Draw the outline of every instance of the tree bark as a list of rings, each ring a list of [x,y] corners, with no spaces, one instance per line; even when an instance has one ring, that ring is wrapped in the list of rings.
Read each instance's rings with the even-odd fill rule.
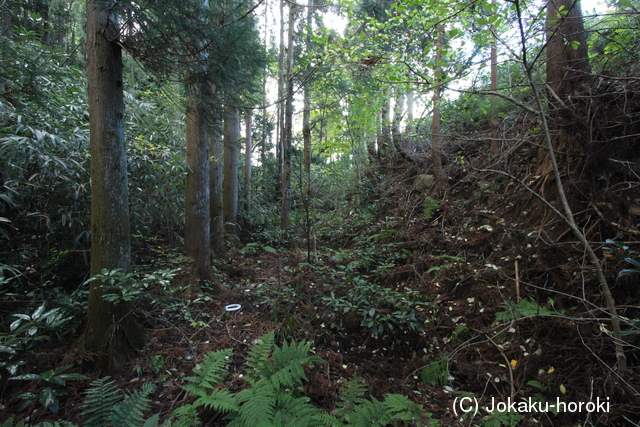
[[[224,148],[224,161],[223,168],[224,172],[223,193],[224,220],[226,233],[233,236],[237,235],[238,191],[238,172],[239,138],[240,133],[238,108],[234,104],[235,101],[233,96],[228,96],[224,110],[224,134],[223,138]]]
[[[44,0],[41,5],[41,9],[40,13],[42,18],[42,41],[45,46],[52,47],[51,31],[50,12],[50,0]]]
[[[412,138],[415,129],[413,124],[414,116],[414,109],[415,97],[413,91],[409,90],[406,95],[407,120],[405,131],[406,135],[407,133],[408,138]]]
[[[583,21],[579,2],[572,0],[554,0],[549,2],[547,6],[546,28],[547,34],[546,61],[547,86],[549,90],[548,101],[551,107],[549,112],[550,126],[554,132],[552,142],[558,156],[558,162],[564,169],[561,173],[570,173],[574,166],[582,169],[584,159],[577,160],[572,154],[583,154],[579,136],[576,132],[571,134],[558,129],[557,119],[564,121],[562,110],[566,111],[565,102],[573,92],[579,91],[583,81],[590,75],[591,70],[588,55]],[[541,150],[539,160],[539,168],[535,175],[546,176],[552,172],[552,166],[549,151]]]
[[[366,150],[368,154],[368,161],[369,165],[374,164],[378,156],[377,149],[376,145],[377,145],[378,136],[380,135],[381,131],[380,132],[381,127],[379,121],[375,120],[376,124],[375,134],[370,136],[366,141]],[[377,108],[375,100],[372,98],[370,101],[371,111],[376,111]]]
[[[222,257],[225,253],[224,232],[223,189],[223,156],[222,139],[220,138],[219,129],[216,128],[215,120],[211,120],[212,123],[209,129],[209,138],[211,158],[210,163],[210,199],[211,233],[211,243],[213,254],[218,257]]]
[[[282,193],[282,178],[284,158],[284,151],[283,147],[284,143],[285,125],[285,103],[283,100],[285,96],[286,62],[285,37],[284,8],[285,0],[280,0],[280,23],[279,46],[278,71],[278,96],[277,113],[276,136],[277,181],[276,186],[277,193]]]
[[[286,71],[286,95],[284,125],[282,140],[283,162],[281,183],[281,229],[287,229],[290,225],[290,220],[289,216],[290,210],[291,191],[290,187],[291,175],[291,159],[293,115],[293,36],[295,20],[295,4],[289,4],[289,13],[287,50]]]
[[[311,98],[310,83],[308,80],[304,86],[303,107],[303,122],[302,126],[303,146],[303,158],[304,180],[306,181],[305,190],[304,190],[306,202],[308,204],[310,196],[311,174]],[[314,0],[309,0],[308,5],[306,21],[307,28],[306,47],[308,53],[311,49],[312,21],[314,5]]]
[[[402,89],[396,86],[395,91],[395,98],[393,119],[392,128],[392,139],[394,148],[397,153],[404,154],[403,147],[403,138],[401,126],[401,123],[404,112],[406,95]]]
[[[582,80],[591,73],[591,69],[588,54],[582,14],[579,1],[573,0],[552,0],[547,4],[547,43],[546,54],[547,60],[546,69],[548,85],[563,102],[570,94],[578,89]],[[549,101],[555,102],[553,95]]]
[[[207,135],[205,113],[203,107],[203,102],[200,98],[204,92],[204,76],[192,76],[192,81],[188,83],[186,106],[186,167],[185,230],[185,247],[187,256],[194,260],[196,274],[201,281],[208,281],[212,279],[210,232],[210,200],[209,143]]]
[[[391,88],[384,89],[380,115],[380,132],[378,138],[378,155],[381,161],[389,161],[391,139],[391,121],[389,116],[391,108],[390,105],[390,92]]]
[[[0,16],[2,28],[2,35],[9,39],[13,39],[12,25],[13,27],[12,14],[11,10],[13,6],[13,0],[8,0],[2,5],[1,18]]]
[[[302,132],[303,140],[303,169],[305,185],[305,197],[310,197],[311,173],[311,121],[310,119],[311,103],[310,91],[306,85],[304,91],[303,114]]]
[[[248,219],[251,212],[251,196],[252,198],[251,189],[252,163],[252,153],[253,149],[252,134],[252,111],[248,109],[244,113],[245,125],[245,172],[244,176],[245,196],[244,210],[247,218]]]
[[[119,269],[126,273],[130,267],[130,236],[127,170],[124,127],[124,103],[121,49],[116,39],[118,32],[118,16],[114,1],[87,0],[86,9],[89,114],[90,118],[91,188],[91,276],[97,275],[104,269],[110,270]],[[141,330],[134,320],[131,307],[124,303],[114,304],[103,300],[102,281],[92,280],[90,284],[87,322],[81,342],[85,351],[98,353],[97,366],[104,368],[115,368],[122,365],[142,344],[143,338]]]

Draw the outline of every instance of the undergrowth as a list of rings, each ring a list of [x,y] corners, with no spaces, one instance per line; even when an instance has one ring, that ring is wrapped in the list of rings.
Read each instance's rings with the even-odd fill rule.
[[[122,394],[111,378],[105,377],[92,382],[86,393],[86,398],[82,405],[83,427],[90,427],[158,427],[190,427],[203,425],[207,420],[202,419],[203,409],[221,414],[231,427],[322,426],[330,427],[345,426],[382,426],[395,425],[401,421],[414,423],[425,426],[438,424],[421,406],[398,394],[387,394],[384,400],[366,399],[367,390],[362,381],[356,377],[350,381],[341,393],[334,413],[328,413],[313,405],[308,397],[304,395],[303,384],[307,378],[304,370],[324,361],[311,353],[311,343],[307,341],[284,343],[278,347],[275,343],[274,333],[270,332],[257,340],[246,356],[244,372],[241,376],[248,386],[238,391],[231,389],[227,382],[233,349],[208,352],[186,380],[188,384],[182,387],[195,400],[178,408],[160,425],[160,414],[145,416],[151,408],[151,396],[156,387],[150,383],[144,384],[141,389],[130,394]],[[76,424],[66,421],[37,423],[36,427],[61,426],[75,427]],[[3,423],[0,427],[24,427],[28,425],[23,421],[15,423],[12,418]]]

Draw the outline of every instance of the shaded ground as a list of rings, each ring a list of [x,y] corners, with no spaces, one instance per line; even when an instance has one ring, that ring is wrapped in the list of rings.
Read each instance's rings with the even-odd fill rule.
[[[218,278],[230,289],[224,296],[213,296],[206,287],[195,291],[193,278],[183,271],[173,282],[174,293],[159,293],[139,306],[139,320],[147,328],[148,345],[129,366],[113,376],[123,389],[133,389],[150,380],[159,385],[153,397],[153,410],[165,416],[191,399],[181,387],[205,352],[234,347],[234,363],[227,384],[232,390],[245,387],[239,368],[249,346],[268,331],[277,330],[279,340],[311,340],[315,353],[326,361],[310,370],[306,393],[316,405],[332,411],[341,385],[354,376],[364,377],[372,396],[380,398],[387,393],[401,393],[422,404],[443,425],[627,425],[628,420],[640,420],[638,399],[626,394],[618,378],[609,317],[591,266],[584,260],[583,249],[563,224],[535,203],[530,195],[516,184],[481,167],[491,160],[476,153],[465,158],[463,153],[447,167],[451,185],[445,196],[431,199],[412,188],[413,175],[383,177],[377,183],[379,192],[358,200],[350,210],[336,211],[332,227],[318,227],[310,264],[304,250],[282,250],[256,244],[234,252],[216,265]],[[610,404],[608,413],[535,413],[511,420],[485,414],[455,416],[454,401],[461,396],[474,396],[484,404],[524,399],[575,402],[605,399]],[[617,280],[618,271],[629,266],[623,260],[603,251],[607,236],[616,237],[611,225],[602,219],[584,220],[594,212],[581,212],[582,220],[602,259],[622,317],[640,319],[640,282],[636,274]],[[401,311],[391,325],[376,333],[362,323],[367,318],[355,309],[347,311],[344,304],[355,299],[353,289],[358,286],[392,290],[426,304],[402,308],[388,306],[383,299],[373,309],[381,316]],[[26,363],[32,373],[92,357],[69,349],[75,336],[72,332],[56,342],[41,342]],[[37,408],[31,420],[79,420],[82,391],[89,381],[70,381],[57,416]],[[5,404],[0,420],[17,415],[18,393],[39,390],[37,382],[15,381],[3,383]],[[625,325],[630,388],[640,391],[639,356],[635,331]],[[165,261],[175,267],[175,257],[160,249],[149,249],[139,260],[154,259],[155,269]],[[208,413],[206,425],[223,425],[219,414]],[[227,304],[242,304],[241,311],[225,312]],[[627,222],[636,228],[640,218],[627,215]],[[104,374],[93,372],[92,380]]]

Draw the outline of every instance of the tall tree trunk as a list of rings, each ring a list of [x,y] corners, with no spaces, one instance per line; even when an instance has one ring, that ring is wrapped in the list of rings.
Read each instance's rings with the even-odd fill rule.
[[[547,82],[549,86],[561,100],[565,100],[570,94],[578,89],[582,80],[592,72],[589,61],[582,14],[579,1],[573,0],[553,0],[548,2],[547,9],[547,45],[546,52],[547,62],[546,66]],[[552,95],[551,102],[555,102]]]
[[[433,112],[432,121],[432,135],[431,152],[433,168],[433,172],[436,188],[440,190],[444,189],[446,185],[444,170],[441,161],[440,153],[441,149],[440,126],[440,112],[442,73],[442,69],[441,65],[442,59],[442,53],[444,46],[444,25],[440,24],[438,28],[438,36],[436,44],[436,56],[434,74]]]
[[[570,0],[552,0],[547,4],[547,25],[546,70],[548,87],[551,92],[548,97],[549,104],[552,108],[549,113],[551,127],[556,128],[555,119],[559,118],[563,120],[561,110],[565,109],[564,103],[573,92],[579,91],[582,83],[591,73],[581,9],[578,1]],[[574,167],[582,169],[584,165],[583,160],[577,160],[572,154],[583,154],[579,135],[560,131],[553,135],[553,146],[558,156],[558,164],[565,168],[561,173],[570,173]],[[545,176],[552,172],[552,163],[548,150],[540,150],[539,165],[536,175]]]
[[[283,100],[285,96],[286,62],[285,35],[284,7],[286,0],[280,0],[280,22],[278,72],[278,96],[277,113],[276,136],[277,181],[276,186],[276,191],[281,194],[282,190],[282,179],[284,155],[285,113],[285,103]]]
[[[115,1],[86,0],[86,13],[89,111],[90,117],[91,188],[91,276],[99,274],[104,270],[120,269],[126,273],[130,267],[130,236],[127,170],[124,128],[124,103],[121,48],[117,42],[118,18]],[[120,366],[141,346],[143,339],[142,331],[135,322],[130,305],[125,303],[114,304],[103,300],[102,280],[95,279],[90,282],[87,322],[82,340],[85,351],[99,353],[98,366],[112,368]]]
[[[308,203],[308,199],[310,198],[311,174],[311,98],[310,83],[308,80],[304,86],[303,115],[302,133],[303,139],[303,155],[304,179],[306,182],[305,194],[304,196]],[[307,28],[306,43],[306,48],[307,52],[311,52],[311,42],[313,19],[314,0],[309,0],[308,5],[306,21]]]
[[[403,143],[403,139],[401,127],[401,123],[404,112],[404,108],[406,96],[402,89],[396,86],[395,91],[395,98],[393,119],[392,128],[392,139],[394,148],[396,152],[400,154],[404,157]]]
[[[1,21],[0,21],[2,28],[2,35],[9,39],[13,39],[13,33],[12,28],[13,24],[12,19],[12,12],[13,4],[14,0],[8,0],[2,4],[1,16],[0,17]]]
[[[293,36],[295,19],[295,4],[289,4],[288,39],[287,44],[286,77],[285,81],[286,85],[286,96],[284,126],[282,138],[283,142],[282,146],[283,156],[281,199],[281,229],[287,229],[290,225],[290,218],[289,218],[291,191],[290,187],[291,177],[291,155],[293,127]]]
[[[217,125],[222,125],[213,118],[208,132],[209,138],[211,158],[210,163],[210,198],[211,232],[211,241],[212,251],[215,256],[220,257],[225,254],[224,229],[223,192],[223,144]]]
[[[383,109],[380,107],[378,110],[378,102],[375,102],[376,112],[376,146],[375,155],[377,160],[379,161],[381,157],[382,153],[383,141]]]
[[[366,145],[368,156],[368,162],[370,165],[374,164],[376,159],[378,155],[376,145],[378,138],[381,133],[381,128],[379,120],[375,120],[376,125],[375,134],[370,136],[367,140]],[[371,111],[375,111],[377,110],[375,101],[372,96],[372,98],[370,101]]]
[[[408,138],[412,138],[414,131],[413,121],[414,119],[414,112],[415,96],[412,90],[409,90],[406,95],[406,102],[407,114],[406,112],[407,121],[405,129],[405,133],[407,134]]]
[[[252,153],[253,149],[252,136],[252,111],[248,109],[244,113],[245,125],[245,172],[244,176],[245,200],[244,208],[247,219],[248,219],[251,212],[251,196],[252,198],[251,189],[252,163]]]
[[[209,150],[205,114],[201,97],[204,92],[204,76],[192,76],[193,81],[188,82],[186,106],[186,167],[185,230],[185,247],[187,256],[195,260],[195,271],[200,280],[205,281],[211,280],[212,276],[211,262],[210,227],[211,220],[210,213]]]
[[[391,88],[386,88],[383,93],[383,97],[381,101],[380,114],[380,121],[378,138],[378,156],[381,161],[387,162],[389,160],[391,137],[391,126],[390,113],[391,109],[390,92]]]
[[[305,85],[304,91],[303,112],[302,134],[303,138],[303,170],[305,186],[305,197],[310,197],[311,173],[311,121],[310,119],[311,103],[310,89]]]
[[[43,23],[42,24],[42,40],[43,44],[49,47],[52,47],[51,29],[50,14],[50,0],[44,0],[41,6],[41,15]]]
[[[235,101],[235,97],[231,96],[227,96],[224,111],[224,133],[223,137],[224,149],[224,161],[223,168],[224,172],[223,193],[223,198],[225,231],[229,235],[233,236],[237,235],[238,192],[238,171],[239,141],[240,133],[238,108],[234,105]]]

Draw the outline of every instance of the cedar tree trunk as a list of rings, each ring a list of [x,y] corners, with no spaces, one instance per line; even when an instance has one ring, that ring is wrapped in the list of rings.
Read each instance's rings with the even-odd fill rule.
[[[202,76],[196,76],[187,85],[186,114],[186,154],[185,217],[185,248],[187,256],[194,260],[196,274],[201,281],[209,281],[212,277],[211,261],[210,226],[209,150],[205,114],[200,96],[204,93],[202,89],[205,83]]]
[[[225,228],[230,235],[237,235],[238,193],[238,171],[239,141],[239,116],[237,107],[233,103],[233,97],[228,96],[224,111],[224,134],[223,138],[224,146],[224,171],[223,194],[224,218]]]
[[[130,236],[127,171],[124,126],[124,104],[121,49],[116,39],[118,32],[118,20],[114,1],[87,0],[87,41],[88,87],[90,124],[91,185],[91,276],[98,274],[104,269],[110,270],[119,269],[128,272],[130,265]],[[85,351],[99,353],[98,366],[112,368],[119,366],[143,343],[142,334],[133,317],[130,306],[124,303],[114,304],[103,300],[102,281],[92,280],[90,284],[87,322],[82,341]]]

